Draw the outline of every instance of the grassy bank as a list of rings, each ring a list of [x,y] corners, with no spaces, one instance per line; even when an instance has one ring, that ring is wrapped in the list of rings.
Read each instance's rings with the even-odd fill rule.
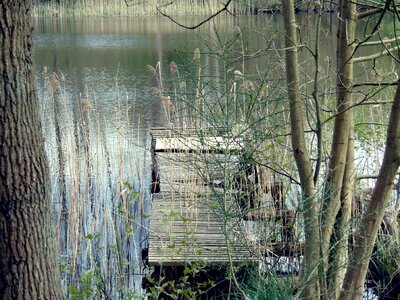
[[[149,0],[150,1],[129,0],[51,0],[49,1],[39,1],[35,4],[33,13],[35,17],[54,17],[77,16],[149,16],[158,14],[157,8],[168,15],[208,15],[220,10],[224,6],[218,1],[190,0],[163,1]],[[253,13],[255,9],[262,11],[271,9],[280,3],[276,0],[267,2],[258,0],[247,0],[245,1],[236,1],[231,4],[230,9],[232,13],[240,14]]]

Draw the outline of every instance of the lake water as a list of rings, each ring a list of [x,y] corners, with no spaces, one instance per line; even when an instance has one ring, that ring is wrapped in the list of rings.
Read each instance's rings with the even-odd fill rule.
[[[279,83],[284,83],[284,52],[275,49],[283,48],[282,16],[262,16],[240,17],[222,16],[193,31],[183,29],[164,18],[157,17],[127,18],[72,18],[36,19],[34,36],[36,73],[39,99],[42,105],[42,115],[51,171],[58,236],[62,240],[61,255],[64,266],[63,275],[64,287],[77,282],[78,278],[88,269],[98,269],[109,286],[121,286],[140,293],[140,278],[144,274],[140,249],[146,244],[147,215],[149,211],[148,191],[149,177],[149,127],[163,126],[171,120],[166,117],[163,104],[153,87],[161,87],[174,106],[178,105],[174,98],[176,86],[171,83],[171,60],[176,62],[180,78],[184,78],[186,98],[195,98],[198,69],[192,66],[196,63],[201,64],[201,74],[207,78],[210,89],[219,85],[230,84],[237,69],[250,78],[262,78]],[[327,77],[332,74],[335,64],[335,42],[336,28],[335,15],[327,15],[322,22],[323,32],[321,39],[321,80],[332,83]],[[312,47],[312,30],[315,23],[315,16],[299,16],[302,39]],[[309,84],[313,75],[310,53],[303,49],[300,55],[303,68],[302,83]],[[201,18],[180,18],[182,22],[189,25],[198,22]],[[148,64],[154,67],[161,76],[156,77],[149,69]],[[195,48],[200,48],[201,56],[197,63]],[[115,290],[109,292],[115,295],[122,292]],[[366,68],[359,68],[356,72],[362,73]],[[54,71],[57,77],[50,77]]]
[[[157,97],[152,96],[149,90],[154,83],[154,77],[146,69],[147,65],[155,66],[159,60],[162,64],[163,71],[168,77],[168,64],[174,60],[179,66],[188,65],[193,57],[193,52],[197,47],[204,53],[216,52],[221,50],[218,45],[225,43],[234,51],[238,51],[238,45],[230,45],[236,26],[240,28],[243,35],[246,54],[265,49],[282,46],[281,17],[259,16],[235,18],[224,16],[193,31],[183,29],[164,18],[150,17],[132,18],[37,19],[35,26],[35,61],[39,79],[45,66],[50,73],[54,71],[65,76],[65,92],[72,98],[82,95],[100,105],[107,117],[107,110],[115,95],[116,86],[129,98],[128,102],[136,106],[131,111],[131,118],[136,119],[140,116],[143,128],[163,124],[161,103]],[[276,52],[266,51],[256,55],[257,59],[246,59],[247,68],[253,73],[262,71],[262,64],[273,58],[276,59]],[[203,54],[202,61],[204,75],[216,73],[219,62]],[[328,32],[324,37],[322,58],[335,47]],[[191,24],[202,19],[181,19],[186,24]],[[89,69],[91,73],[90,86],[84,73]],[[329,30],[335,30],[334,25],[325,24]],[[231,61],[229,68],[235,68]],[[280,61],[284,53],[279,53]],[[331,21],[326,19],[327,24]]]

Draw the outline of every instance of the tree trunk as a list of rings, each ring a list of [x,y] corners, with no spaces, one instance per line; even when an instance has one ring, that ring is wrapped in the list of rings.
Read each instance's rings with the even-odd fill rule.
[[[355,48],[354,44],[356,24],[356,3],[346,0],[341,0],[339,6],[338,46],[337,53],[337,80],[336,103],[337,115],[335,119],[330,158],[328,169],[328,176],[324,187],[323,200],[323,207],[321,224],[322,230],[322,251],[321,256],[324,262],[323,271],[327,272],[331,246],[330,242],[336,218],[340,208],[340,202],[343,179],[346,163],[349,138],[351,123],[351,117],[352,95],[351,91],[353,83],[353,64],[351,60]],[[324,283],[325,293],[327,288],[326,283]]]
[[[32,68],[32,38],[31,1],[20,1],[2,0],[0,4],[0,108],[0,233],[0,299],[62,299],[59,273],[51,222],[51,209],[50,188],[47,163],[38,111],[38,103],[35,91],[34,74]]]
[[[339,213],[337,217],[333,237],[333,246],[330,264],[329,267],[328,298],[331,299],[338,299],[347,268],[349,246],[348,239],[350,231],[350,223],[355,183],[355,168],[354,145],[354,139],[353,120],[351,120],[350,132],[347,153],[346,166],[343,178],[343,185],[340,197],[341,205]]]
[[[366,212],[364,214],[356,234],[353,252],[350,259],[343,286],[339,300],[350,300],[362,299],[362,295],[364,290],[364,284],[369,262],[380,225],[383,219],[387,200],[392,190],[394,180],[400,164],[400,81],[398,81],[396,91],[388,125],[387,137],[385,151],[383,160],[374,190]]]
[[[299,82],[297,29],[296,25],[293,0],[282,0],[284,23],[286,36],[285,40],[286,52],[286,72],[290,111],[290,116],[292,147],[301,183],[303,198],[302,204],[305,228],[305,248],[302,281],[305,285],[302,297],[309,299],[317,299],[319,296],[319,290],[317,282],[317,268],[320,245],[319,230],[318,213],[312,166],[309,156],[304,136],[303,103],[300,92]]]

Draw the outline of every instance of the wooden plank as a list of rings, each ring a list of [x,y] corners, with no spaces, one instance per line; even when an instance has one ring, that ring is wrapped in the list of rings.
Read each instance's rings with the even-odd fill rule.
[[[294,245],[287,246],[282,243],[275,245],[270,244],[257,247],[246,238],[249,229],[242,223],[240,218],[232,220],[226,225],[227,237],[223,233],[224,217],[216,208],[220,206],[236,207],[238,216],[247,213],[239,208],[236,198],[239,191],[233,190],[227,191],[213,183],[218,181],[222,187],[224,179],[224,171],[228,168],[229,173],[234,174],[238,169],[236,156],[227,152],[240,151],[242,144],[241,140],[230,140],[222,134],[217,134],[218,130],[211,130],[207,132],[199,132],[193,129],[180,131],[175,129],[158,128],[152,130],[153,143],[152,162],[157,165],[157,172],[159,187],[159,193],[152,194],[152,210],[150,218],[149,241],[149,264],[177,265],[187,262],[196,262],[205,261],[217,263],[227,263],[231,261],[242,263],[255,262],[258,258],[255,252],[264,255],[276,251],[280,253],[299,252],[301,248]],[[273,220],[277,218],[289,220],[294,219],[294,213],[283,211],[275,216],[270,207],[265,206],[248,212],[247,218]],[[225,202],[217,201],[219,191],[224,196]],[[228,255],[227,238],[230,243],[230,255]],[[217,154],[216,150],[221,150],[221,154]]]
[[[210,216],[203,213],[196,216],[202,220],[196,225],[196,220],[191,219],[185,222],[180,220],[169,220],[171,225],[167,225],[152,215],[151,223],[154,227],[150,227],[149,247],[149,263],[153,265],[162,264],[173,265],[185,262],[198,262],[203,261],[223,263],[228,263],[230,259],[227,253],[226,242],[226,238],[223,234],[221,228],[221,220],[216,219],[209,211]],[[247,247],[238,242],[233,244],[233,252],[232,256],[237,256],[239,261],[249,261],[253,259]],[[162,198],[162,195],[153,195],[157,198]],[[185,252],[185,255],[180,255],[180,252]],[[160,208],[157,205],[156,211]],[[211,256],[216,255],[215,259]]]
[[[150,130],[152,137],[168,137],[183,136],[188,137],[195,136],[193,137],[206,136],[224,136],[228,134],[226,128],[222,127],[195,128],[189,127],[191,128],[186,128],[178,127],[174,128],[156,127],[152,127]]]
[[[240,246],[233,247],[230,257],[227,251],[225,240],[212,241],[202,244],[198,242],[192,242],[188,241],[174,240],[169,243],[159,244],[150,248],[149,255],[149,263],[152,265],[164,264],[162,265],[174,265],[186,262],[200,262],[227,263],[231,260],[236,262],[247,263],[255,261],[258,259],[247,247]]]
[[[200,152],[211,152],[222,153],[226,151],[238,151],[244,148],[243,142],[239,140],[235,139],[231,139],[225,138],[221,136],[210,136],[206,137],[156,137],[155,152],[171,152],[175,153],[180,152],[187,152],[191,153]]]
[[[153,249],[154,252],[150,252],[149,255],[150,261],[156,264],[156,259],[165,262],[167,258],[172,262],[175,260],[180,260],[185,257],[193,260],[190,262],[197,261],[206,260],[210,258],[218,258],[222,262],[229,262],[229,257],[231,257],[247,261],[256,260],[261,257],[257,255],[246,250],[240,251],[232,251],[229,255],[222,247],[216,248],[190,248],[185,246],[185,248],[180,248],[174,245],[170,248],[162,247]],[[246,255],[246,260],[242,257]]]
[[[157,153],[154,158],[157,166],[157,171],[159,175],[160,184],[163,186],[162,190],[170,190],[169,185],[179,183],[189,184],[192,186],[211,186],[218,187],[225,179],[225,171],[233,174],[238,167],[232,158],[219,155],[206,156],[202,155],[175,153]]]

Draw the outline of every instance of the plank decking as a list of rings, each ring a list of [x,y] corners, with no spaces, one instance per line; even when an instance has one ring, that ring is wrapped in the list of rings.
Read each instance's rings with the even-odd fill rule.
[[[250,263],[258,260],[258,253],[269,251],[275,247],[271,244],[267,245],[262,249],[254,244],[243,226],[243,218],[232,214],[226,219],[227,213],[234,212],[238,205],[233,199],[238,191],[223,189],[217,186],[224,178],[224,170],[236,167],[230,154],[239,151],[242,146],[240,140],[229,140],[217,128],[207,132],[197,132],[193,130],[178,131],[158,128],[151,131],[153,141],[152,145],[153,165],[153,188],[149,235],[149,248],[148,259],[149,265],[180,265],[197,262],[218,263]]]

